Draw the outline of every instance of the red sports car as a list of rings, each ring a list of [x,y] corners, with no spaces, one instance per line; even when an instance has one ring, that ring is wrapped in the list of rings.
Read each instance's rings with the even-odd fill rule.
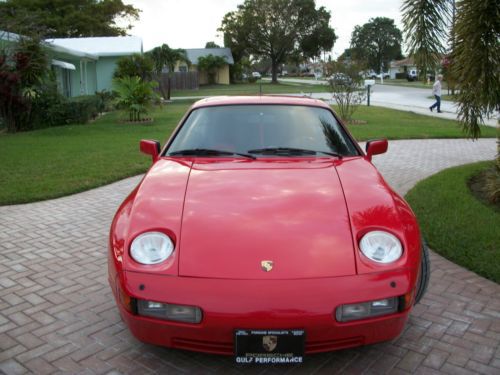
[[[123,320],[140,341],[169,347],[235,356],[237,363],[301,363],[304,354],[335,350],[393,339],[401,333],[412,307],[422,296],[428,283],[429,263],[427,250],[421,238],[417,222],[408,204],[390,188],[371,162],[372,155],[384,153],[388,146],[386,139],[367,142],[365,154],[330,107],[322,101],[305,98],[263,96],[210,98],[199,101],[190,108],[162,150],[156,141],[142,140],[140,150],[152,156],[153,164],[143,179],[118,209],[111,226],[109,244],[109,281]]]

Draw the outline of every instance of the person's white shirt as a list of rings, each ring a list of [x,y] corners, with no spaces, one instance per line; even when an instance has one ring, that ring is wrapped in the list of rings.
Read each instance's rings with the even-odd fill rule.
[[[441,85],[441,81],[438,79],[436,79],[435,84],[434,82],[433,87],[432,94],[441,97],[441,89],[442,89]]]

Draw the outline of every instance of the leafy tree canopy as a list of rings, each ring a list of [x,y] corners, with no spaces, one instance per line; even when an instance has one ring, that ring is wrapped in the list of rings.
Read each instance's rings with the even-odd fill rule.
[[[458,96],[458,113],[464,130],[470,137],[477,138],[480,134],[480,125],[483,121],[483,116],[493,113],[500,108],[500,9],[498,0],[462,0],[457,3],[457,17],[454,30],[454,34],[456,38],[452,52],[452,69],[460,89]],[[500,169],[500,153],[496,160]]]
[[[226,57],[220,56],[215,56],[210,54],[208,55],[199,57],[198,62],[198,68],[207,72],[209,84],[215,84],[218,80],[218,70],[227,64]]]
[[[246,0],[243,4],[238,6],[238,10],[225,14],[219,31],[223,31],[225,46],[231,48],[234,57],[237,62],[245,55],[251,55],[261,58],[270,58],[272,67],[272,81],[277,83],[277,75],[279,64],[286,62],[289,57],[298,51],[304,56],[309,57],[319,56],[322,50],[331,50],[336,39],[333,29],[329,26],[330,14],[323,6],[316,10],[315,0]]]
[[[154,69],[154,73],[158,76],[162,74],[164,67],[168,68],[168,83],[166,91],[161,80],[160,81],[160,90],[164,98],[170,101],[171,87],[171,81],[173,73],[178,62],[186,62],[189,66],[191,63],[187,57],[185,49],[172,49],[165,43],[160,46],[156,47],[145,54],[152,59]]]
[[[210,41],[206,43],[205,48],[221,48],[221,46],[220,46],[214,42],[212,41]]]
[[[116,69],[114,73],[114,78],[133,77],[138,77],[144,81],[150,81],[154,70],[154,62],[148,54],[136,54],[138,53],[128,56],[124,56],[117,60],[117,65]]]
[[[368,20],[370,21],[362,26],[355,26],[351,39],[351,52],[354,59],[365,64],[367,68],[372,69],[377,72],[380,72],[381,66],[387,70],[389,66],[389,62],[394,59],[398,59],[402,58],[401,50],[402,34],[400,30],[394,25],[394,20],[384,17],[378,17]]]
[[[441,59],[445,51],[444,41],[446,41],[448,33],[448,26],[450,19],[450,14],[451,0],[405,0],[401,8],[403,13],[402,19],[405,32],[405,40],[408,46],[409,55],[413,57],[423,79],[426,80],[427,72],[434,71]]]
[[[46,37],[82,37],[105,36],[117,36],[126,35],[127,30],[131,28],[131,22],[138,19],[140,10],[130,5],[123,4],[122,0],[8,0],[0,3],[0,29],[6,30],[24,35],[31,35],[35,32]],[[117,20],[126,20],[130,23],[123,28],[117,24]]]

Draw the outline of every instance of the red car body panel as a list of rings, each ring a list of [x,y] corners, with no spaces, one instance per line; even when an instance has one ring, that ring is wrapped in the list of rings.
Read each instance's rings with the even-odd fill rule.
[[[235,280],[192,278],[183,277],[177,278],[127,272],[119,276],[127,293],[131,293],[134,297],[144,299],[155,299],[159,296],[166,296],[172,303],[202,306],[204,314],[202,323],[196,325],[162,321],[133,315],[121,308],[121,315],[135,336],[143,341],[159,345],[220,354],[232,354],[233,346],[233,334],[235,329],[280,329],[301,328],[306,330],[306,354],[368,344],[392,339],[400,334],[408,317],[407,311],[386,317],[375,318],[356,322],[340,323],[336,322],[333,313],[338,304],[370,300],[375,295],[381,298],[404,294],[411,286],[407,270],[400,270],[396,272],[358,276],[296,280]],[[397,284],[392,288],[391,283]],[[141,284],[144,288],[141,292]]]
[[[172,347],[221,354],[232,354],[234,329],[304,329],[306,333],[306,352],[311,353],[338,349],[389,340],[401,334],[410,310],[420,264],[420,236],[416,219],[408,206],[386,183],[362,151],[357,157],[279,157],[252,159],[225,157],[159,157],[139,185],[122,203],[111,225],[108,262],[109,280],[123,319],[135,336],[145,342]],[[204,319],[198,324],[188,324],[140,316],[124,306],[123,297],[200,307]],[[166,262],[155,265],[143,265],[134,261],[129,254],[130,242],[138,235],[148,231],[162,231],[174,241],[175,251]],[[403,257],[389,265],[376,264],[363,256],[358,247],[359,239],[370,230],[385,230],[396,236],[403,246]],[[403,309],[390,315],[349,322],[337,322],[334,311],[341,305],[403,296],[408,300]],[[281,97],[232,98],[200,100],[193,108],[215,105],[252,104],[283,104],[328,107],[325,103],[313,100]],[[262,272],[261,260],[272,260],[275,266],[271,272]]]
[[[238,279],[283,279],[342,276],[355,274],[355,261],[348,216],[341,186],[335,170],[335,159],[330,159],[298,160],[282,163],[272,161],[224,162],[198,162],[193,165],[187,188],[182,225],[182,242],[180,246],[181,257],[179,276]],[[273,272],[262,272],[261,260],[272,260],[274,264]]]

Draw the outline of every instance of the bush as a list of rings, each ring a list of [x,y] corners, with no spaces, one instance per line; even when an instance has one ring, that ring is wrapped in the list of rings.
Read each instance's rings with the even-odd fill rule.
[[[407,77],[407,73],[403,72],[399,72],[395,74],[395,79],[406,79]]]
[[[249,83],[255,83],[258,79],[255,77],[251,75],[249,75],[247,79]]]
[[[114,105],[113,104],[116,98],[116,94],[112,91],[102,90],[103,91],[98,91],[94,94],[100,98],[101,104],[99,110],[100,113],[105,112],[109,112],[113,110],[114,109]]]
[[[129,121],[134,122],[138,122],[144,119],[142,116],[148,113],[148,109],[155,101],[159,100],[159,96],[154,90],[157,86],[157,82],[146,82],[137,76],[134,77],[129,77],[115,78],[113,81],[113,87],[117,94],[116,103],[118,107],[123,109],[129,113]]]
[[[93,119],[102,111],[103,105],[102,99],[98,95],[84,96],[72,98],[67,98],[52,90],[46,92],[35,100],[33,106],[34,118],[32,124],[31,129],[35,129],[72,124],[84,124]]]

